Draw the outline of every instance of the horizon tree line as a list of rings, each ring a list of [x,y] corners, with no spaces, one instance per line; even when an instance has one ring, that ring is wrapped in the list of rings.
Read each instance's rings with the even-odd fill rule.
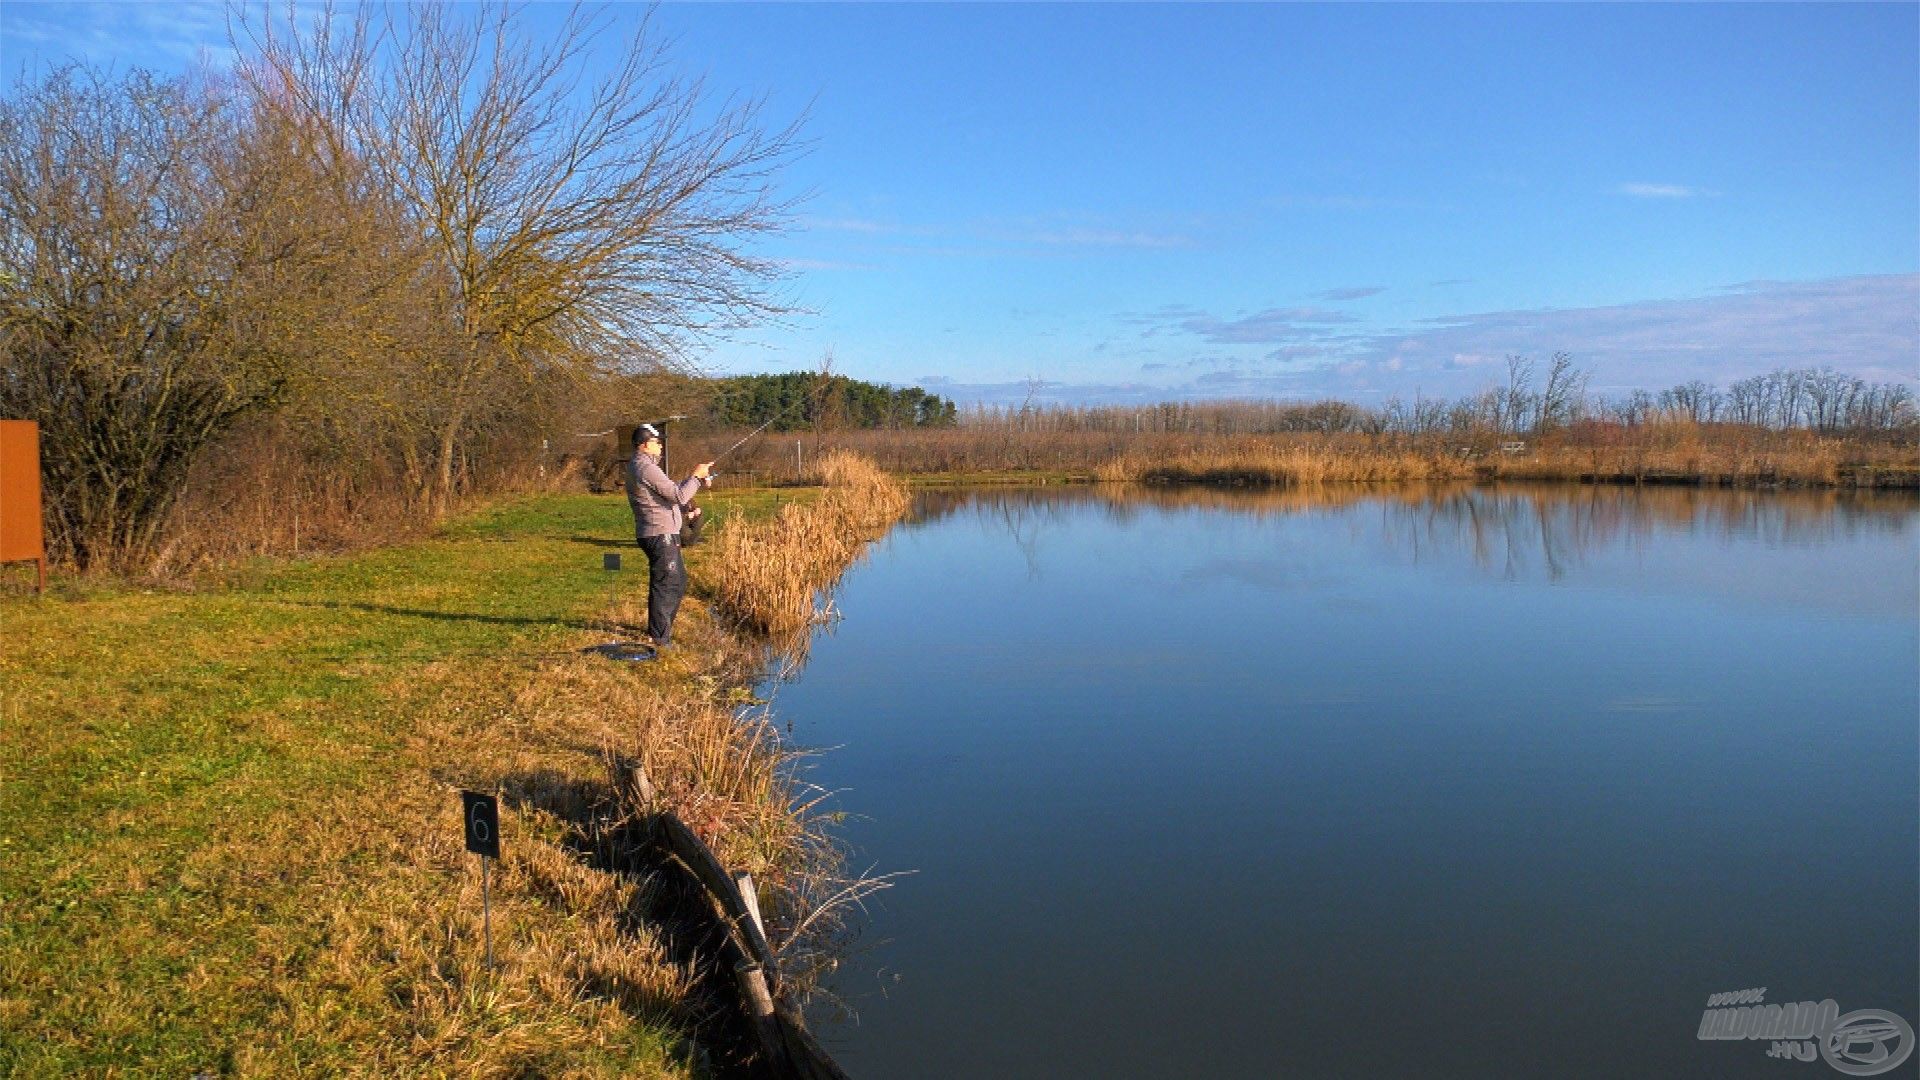
[[[1595,423],[1634,428],[1661,422],[1740,425],[1774,431],[1805,429],[1828,435],[1920,434],[1920,405],[1912,388],[1897,382],[1875,383],[1825,367],[1785,368],[1737,380],[1723,388],[1695,379],[1657,392],[1639,389],[1612,398],[1587,393],[1591,374],[1576,367],[1569,353],[1555,353],[1536,389],[1534,361],[1524,356],[1509,356],[1505,382],[1459,398],[1417,397],[1411,402],[1395,397],[1373,408],[1335,399],[1312,401],[1251,400],[1173,401],[1142,405],[1073,406],[1026,403],[1018,407],[976,404],[960,410],[960,426],[1022,432],[1110,432],[1199,434],[1540,435]]]

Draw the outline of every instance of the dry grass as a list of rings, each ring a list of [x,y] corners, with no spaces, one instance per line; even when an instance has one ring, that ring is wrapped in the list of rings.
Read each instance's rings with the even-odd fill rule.
[[[1096,474],[1102,481],[1312,487],[1330,483],[1380,483],[1471,478],[1474,471],[1470,462],[1433,453],[1397,452],[1337,448],[1326,444],[1272,444],[1255,440],[1245,440],[1217,449],[1187,452],[1161,459],[1130,454],[1097,467]]]
[[[1920,487],[1920,447],[1900,439],[1831,437],[1804,431],[1781,432],[1670,421],[1629,429],[1594,427],[1532,440],[1496,436],[1230,435],[1163,433],[1129,437],[1105,432],[1001,432],[995,431],[857,432],[831,436],[824,445],[855,448],[890,469],[907,474],[1026,474],[1115,481],[1270,486],[1470,480],[1529,480],[1616,483],[1689,483],[1728,486],[1838,487]]]
[[[1418,480],[1549,480],[1583,482],[1694,483],[1731,486],[1857,487],[1920,487],[1920,446],[1895,435],[1831,436],[1804,430],[1774,431],[1750,427],[1663,420],[1631,427],[1591,424],[1542,438],[1494,435],[1216,434],[1199,432],[1021,431],[969,428],[784,435],[754,441],[728,464],[779,484],[805,480],[795,469],[795,442],[802,444],[804,461],[842,449],[861,454],[893,474],[989,480],[998,476],[1212,483],[1253,486]],[[1524,442],[1519,453],[1503,452],[1503,443]]]
[[[393,462],[328,459],[301,448],[302,442],[269,425],[241,431],[196,463],[157,548],[135,564],[116,569],[156,578],[189,577],[251,558],[343,553],[423,539],[443,520],[417,479],[410,481]],[[581,490],[584,461],[554,457],[551,463],[535,455],[517,466],[494,465],[471,473],[454,506],[454,517],[498,496]]]
[[[903,484],[858,455],[837,451],[820,458],[814,469],[825,490],[821,497],[808,503],[783,506],[771,521],[723,530],[715,542],[713,558],[719,570],[700,579],[722,613],[742,627],[767,635],[794,634],[820,621],[825,613],[817,598],[851,564],[865,544],[906,512],[909,497]]]

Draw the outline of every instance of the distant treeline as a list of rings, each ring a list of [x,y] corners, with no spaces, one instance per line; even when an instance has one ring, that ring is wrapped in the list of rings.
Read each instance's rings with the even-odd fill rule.
[[[812,373],[789,373],[727,377],[719,380],[709,418],[719,423],[752,427],[768,423],[771,430],[784,431],[820,428],[893,429],[953,426],[959,413],[954,402],[916,387],[896,388],[841,376]]]
[[[1638,390],[1613,398],[1587,394],[1588,374],[1575,367],[1568,354],[1555,354],[1541,380],[1530,358],[1509,357],[1505,383],[1461,398],[1392,398],[1373,408],[1336,400],[1312,402],[1254,401],[1172,402],[1140,406],[973,407],[961,415],[960,424],[966,428],[1022,432],[1162,433],[1204,435],[1319,434],[1407,435],[1540,434],[1594,423],[1632,428],[1653,423],[1735,424],[1778,431],[1802,429],[1828,434],[1920,433],[1920,413],[1912,388],[1898,383],[1874,383],[1827,368],[1784,369],[1736,381],[1723,388],[1696,379],[1658,392]]]

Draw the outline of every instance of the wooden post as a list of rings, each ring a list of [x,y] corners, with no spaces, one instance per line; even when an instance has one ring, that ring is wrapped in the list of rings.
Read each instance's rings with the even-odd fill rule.
[[[750,873],[743,871],[734,874],[735,883],[740,892],[753,924],[764,938],[765,930],[757,898],[757,892]]]
[[[847,1080],[846,1074],[807,1031],[802,1016],[790,1007],[775,1004],[774,994],[778,987],[776,963],[767,940],[752,876],[745,872],[729,874],[707,844],[670,811],[660,811],[655,819],[661,840],[708,897],[727,932],[731,952],[742,958],[733,967],[743,1006],[768,1061],[768,1071],[777,1076],[789,1076],[805,1080]],[[635,787],[643,798],[652,799],[652,788],[640,767],[632,772]]]
[[[485,939],[486,963],[488,971],[492,972],[494,968],[490,923],[490,859],[481,855],[483,870],[483,930]]]
[[[758,963],[744,962],[735,967],[735,972],[749,1017],[772,1069],[783,1075],[791,1071],[787,1063],[785,1042],[762,966]]]
[[[651,812],[656,800],[657,795],[656,790],[646,773],[643,766],[636,765],[632,771],[632,778],[634,786],[642,802],[641,808],[643,812]]]
[[[747,914],[742,929],[755,955],[760,958],[766,969],[765,974],[770,987],[777,986],[778,976],[777,969],[774,965],[774,955],[767,937],[757,898],[757,891],[750,873],[742,871],[734,874],[734,880]]]

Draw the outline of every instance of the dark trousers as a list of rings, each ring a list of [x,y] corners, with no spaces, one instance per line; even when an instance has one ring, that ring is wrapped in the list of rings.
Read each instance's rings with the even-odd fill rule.
[[[686,570],[677,535],[669,534],[639,538],[639,545],[647,555],[649,566],[648,591],[648,634],[656,644],[670,643],[673,623],[686,588]]]

